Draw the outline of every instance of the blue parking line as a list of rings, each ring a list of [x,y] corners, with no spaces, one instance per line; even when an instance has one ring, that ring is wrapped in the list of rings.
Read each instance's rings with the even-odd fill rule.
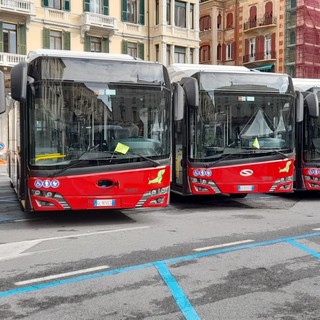
[[[320,236],[320,232],[316,233],[306,234],[294,237],[282,238],[266,241],[237,246],[235,247],[221,249],[198,253],[190,255],[173,258],[137,265],[110,270],[65,279],[18,288],[0,292],[0,298],[11,296],[57,286],[74,283],[87,280],[133,271],[140,270],[152,267],[156,267],[165,282],[168,286],[181,310],[189,316],[188,320],[194,320],[199,319],[192,307],[189,301],[179,286],[175,279],[170,273],[166,265],[179,262],[188,261],[205,257],[231,252],[258,247],[282,243],[288,243],[297,247],[303,250],[309,254],[319,259],[320,254],[296,242],[295,240],[303,239]],[[180,298],[182,299],[180,303]]]
[[[317,252],[299,243],[294,240],[288,240],[287,242],[296,247],[300,249],[317,258],[318,259],[320,259],[320,254]]]
[[[195,310],[174,277],[170,272],[168,268],[165,263],[161,262],[157,262],[153,265],[155,265],[159,273],[170,290],[176,303],[187,320],[200,320],[200,319]]]
[[[0,223],[4,222],[15,221],[15,219],[10,218],[6,218],[0,217]]]

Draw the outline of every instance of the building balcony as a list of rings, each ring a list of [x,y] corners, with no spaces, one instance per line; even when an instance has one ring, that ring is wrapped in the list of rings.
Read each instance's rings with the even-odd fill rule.
[[[0,66],[7,67],[12,67],[21,62],[26,60],[27,56],[25,55],[15,54],[3,52],[0,52]]]
[[[94,32],[98,34],[107,34],[111,36],[118,30],[117,23],[117,19],[114,17],[109,16],[101,14],[93,13],[89,12],[85,12],[85,13],[81,15],[81,34],[84,38],[85,32],[90,31]]]
[[[34,5],[35,4],[30,1],[24,0],[0,0],[0,12],[7,13],[12,13],[22,15],[27,15],[27,16],[35,14]]]
[[[265,16],[265,17],[258,19],[253,19],[248,21],[244,23],[244,32],[254,29],[258,29],[272,27],[276,26],[277,22],[277,19],[272,17],[273,16]]]
[[[249,68],[251,68],[268,63],[272,63],[276,61],[276,52],[274,51],[270,51],[272,52],[258,52],[254,54],[250,54],[243,56],[243,65]]]

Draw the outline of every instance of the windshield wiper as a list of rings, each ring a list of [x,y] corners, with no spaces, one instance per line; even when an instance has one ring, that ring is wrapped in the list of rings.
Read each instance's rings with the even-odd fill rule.
[[[96,160],[96,161],[101,160],[108,159],[112,157],[110,156],[99,157],[93,158],[87,158],[81,159],[84,155],[89,154],[95,149],[91,149],[87,151],[84,151],[78,158],[78,159],[71,162],[66,166],[63,168],[53,173],[48,175],[48,177],[55,177],[59,174],[67,170],[68,169],[73,167],[83,161]],[[111,153],[109,152],[108,152],[109,154]]]
[[[235,155],[239,155],[250,154],[253,152],[249,152],[245,151],[246,152],[239,152],[224,154],[222,154],[220,158],[215,161],[210,163],[206,165],[206,167],[210,167],[221,161],[229,158]]]
[[[150,158],[137,153],[136,152],[128,151],[129,154],[138,156],[139,157],[150,162],[156,167],[160,165],[161,165],[160,162],[157,161]]]

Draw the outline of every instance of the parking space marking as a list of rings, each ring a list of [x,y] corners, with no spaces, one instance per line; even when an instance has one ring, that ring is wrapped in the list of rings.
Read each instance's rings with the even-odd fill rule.
[[[95,267],[69,272],[58,274],[48,276],[39,278],[36,278],[28,280],[17,282],[14,284],[18,286],[22,285],[25,285],[33,283],[46,281],[60,278],[77,275],[80,274],[93,272],[110,268],[110,266],[105,265],[103,266]]]
[[[100,272],[63,279],[56,281],[36,284],[8,290],[0,292],[0,298],[26,293],[52,287],[75,283],[82,281],[99,278],[107,276],[149,268],[156,268],[165,283],[169,288],[177,304],[181,311],[185,316],[187,320],[198,320],[199,318],[191,304],[176,280],[169,271],[168,266],[170,264],[198,259],[203,257],[207,257],[225,253],[233,252],[253,248],[283,243],[288,243],[319,259],[320,259],[320,254],[296,241],[299,240],[315,237],[320,237],[320,232],[319,232],[292,237],[282,238],[254,243],[244,244],[228,248],[224,248],[203,252],[199,252],[194,254],[167,259],[160,261],[156,261],[112,270],[108,270]]]
[[[287,242],[296,247],[300,249],[317,258],[318,259],[320,259],[320,254],[317,252],[301,244],[294,240],[288,240]]]
[[[255,240],[248,239],[246,240],[239,241],[227,243],[216,245],[210,246],[199,248],[194,249],[192,250],[198,252],[205,251],[220,248],[232,246],[247,243],[254,242]]]
[[[168,287],[171,292],[174,299],[176,303],[187,320],[200,320],[200,318],[193,307],[185,294],[173,275],[171,273],[168,268],[166,264],[162,262],[157,262],[154,264],[158,271],[160,275]]]

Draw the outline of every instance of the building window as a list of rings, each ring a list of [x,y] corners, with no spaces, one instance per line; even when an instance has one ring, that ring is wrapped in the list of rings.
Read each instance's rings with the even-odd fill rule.
[[[222,48],[221,44],[218,44],[217,49],[217,60],[219,61],[223,60],[221,58],[222,56],[221,51],[222,53]]]
[[[131,56],[135,58],[139,58],[144,59],[144,43],[138,43],[130,42],[123,40],[122,43],[122,53],[131,55]]]
[[[250,61],[254,61],[255,59],[255,38],[251,38],[249,41],[249,57]]]
[[[220,12],[217,17],[217,29],[220,30],[221,30],[222,18]]]
[[[52,8],[54,9],[61,10],[65,10],[70,11],[70,0],[43,0],[42,3],[44,7]]]
[[[156,46],[155,44],[156,57],[156,61],[159,62],[159,52],[160,54],[159,49],[159,44],[157,44]]]
[[[185,49],[184,47],[176,46],[175,47],[174,62],[177,63],[185,63],[186,54]]]
[[[190,5],[189,20],[190,28],[193,29],[194,29],[194,4],[191,3]]]
[[[2,30],[3,28],[3,52],[15,54],[17,53],[17,26],[13,24],[3,23]]]
[[[167,0],[166,5],[166,23],[169,25],[171,25],[171,0]]]
[[[158,25],[159,25],[159,19],[160,19],[159,17],[160,13],[159,0],[156,0],[156,6],[155,11],[156,9],[155,21],[156,19],[155,24]]]
[[[167,45],[166,48],[167,61],[167,65],[170,65],[172,61],[171,60],[171,49],[170,45]]]
[[[189,57],[189,63],[191,63],[191,65],[194,61],[194,49],[192,48],[190,48]]]
[[[226,28],[232,28],[233,26],[233,15],[232,13],[228,13],[226,19],[227,20],[226,22],[227,24],[226,23]]]
[[[205,46],[201,46],[200,51],[200,61],[201,63],[210,61],[210,46],[208,45],[203,45]]]
[[[50,31],[50,49],[56,49],[61,50],[62,48],[62,32],[56,31]]]
[[[265,38],[265,47],[264,58],[267,59],[271,59],[271,36],[269,35],[268,34]]]
[[[84,0],[84,11],[94,13],[108,15],[109,13],[109,0]]]
[[[211,29],[211,16],[207,15],[200,18],[200,31],[212,30]]]
[[[95,37],[87,35],[85,37],[85,51],[90,52],[109,52],[109,39],[107,38]]]
[[[226,60],[231,60],[233,59],[232,52],[232,43],[228,43],[226,46]]]
[[[122,21],[127,22],[134,23],[138,23],[144,25],[144,0],[122,0]]]
[[[128,0],[128,22],[135,23],[137,23],[138,19],[137,14],[137,0]]]
[[[175,1],[175,26],[179,27],[186,28],[186,4],[185,2]]]
[[[62,49],[66,50],[70,50],[70,32],[60,31],[51,30],[46,28],[44,28],[43,33],[43,47],[46,48],[51,49],[55,49],[59,50]]]

